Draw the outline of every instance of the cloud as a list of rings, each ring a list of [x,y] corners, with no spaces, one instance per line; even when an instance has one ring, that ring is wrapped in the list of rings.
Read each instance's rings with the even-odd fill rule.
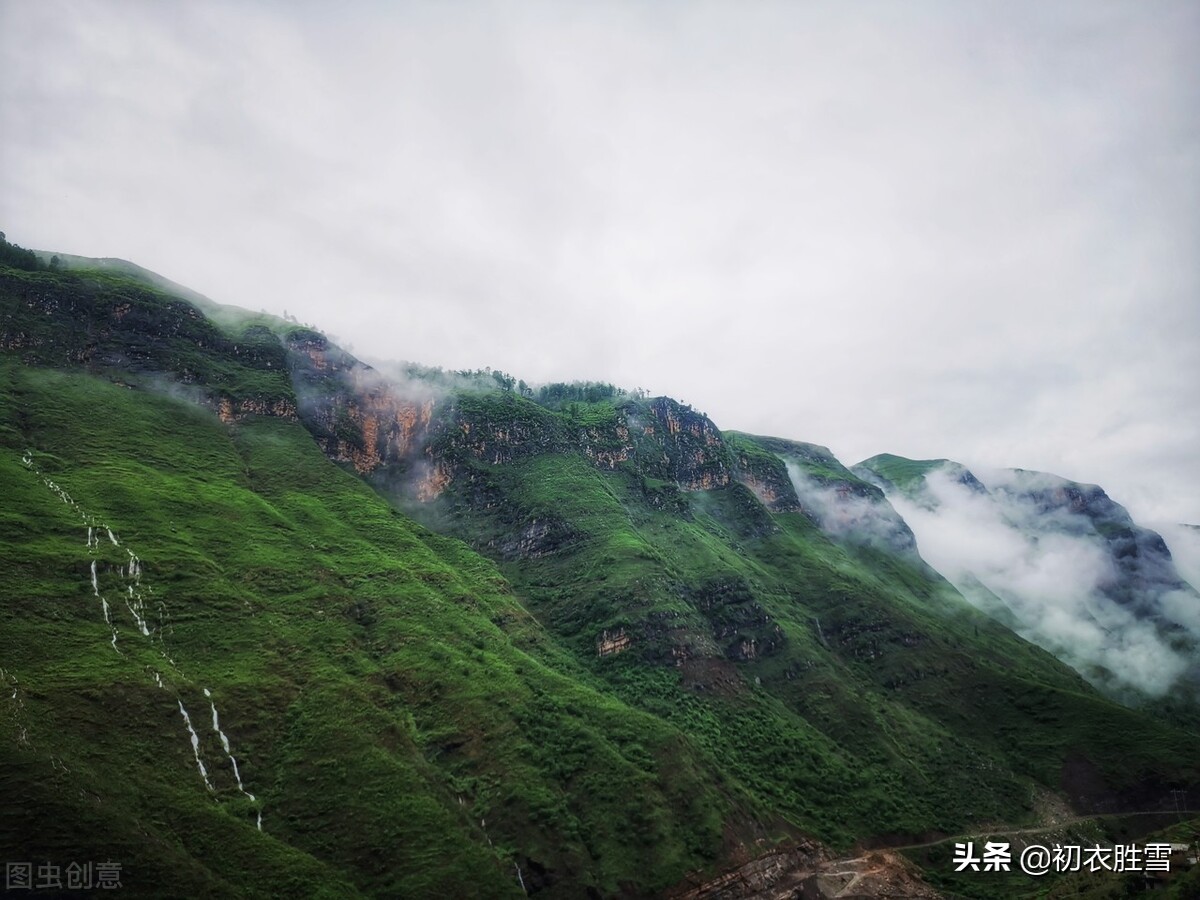
[[[1021,635],[1056,654],[1090,679],[1114,689],[1129,685],[1155,697],[1165,694],[1186,673],[1200,671],[1193,640],[1200,637],[1200,617],[1194,615],[1196,595],[1180,590],[1153,593],[1148,618],[1134,614],[1135,604],[1120,604],[1108,594],[1119,577],[1113,558],[1087,518],[1064,508],[1047,508],[1036,492],[1062,487],[1063,480],[1038,473],[992,472],[982,477],[989,491],[971,490],[944,468],[928,473],[921,496],[914,498],[895,491],[888,498],[916,535],[919,554],[977,604],[987,609],[997,596],[1011,614]],[[1193,639],[1190,652],[1172,647],[1174,628],[1190,629]]]
[[[912,533],[885,498],[875,497],[847,482],[826,482],[808,476],[796,462],[781,457],[803,509],[815,517],[821,529],[834,538],[899,553],[912,553],[915,546]]]
[[[1200,526],[1172,523],[1160,523],[1154,527],[1162,534],[1171,552],[1175,565],[1184,579],[1194,587],[1200,586]]]
[[[704,408],[722,427],[822,442],[846,460],[888,451],[1051,470],[1103,485],[1145,517],[1200,521],[1200,357],[1193,348],[1199,330],[1200,139],[1196,59],[1200,6],[1183,1],[965,4],[929,1],[907,6],[816,3],[402,4],[169,3],[1,2],[0,219],[12,239],[27,246],[130,258],[222,302],[292,314],[342,335],[367,355],[463,369],[491,365],[532,381],[599,379],[673,395]]]

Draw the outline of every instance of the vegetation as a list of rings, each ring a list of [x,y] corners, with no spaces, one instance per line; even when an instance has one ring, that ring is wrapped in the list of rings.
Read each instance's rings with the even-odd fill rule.
[[[1,463],[9,501],[2,516],[3,556],[0,658],[20,683],[1,741],[5,797],[25,798],[0,814],[0,843],[33,856],[110,857],[124,862],[128,882],[151,894],[155,884],[271,895],[312,881],[341,896],[350,890],[403,895],[517,893],[516,865],[612,893],[620,878],[660,888],[717,856],[723,819],[737,806],[708,762],[676,730],[570,677],[574,669],[518,604],[495,569],[459,544],[441,539],[397,516],[369,488],[325,461],[299,425],[266,418],[245,421],[230,431],[205,409],[79,373],[56,373],[7,363],[0,374],[5,386]],[[74,513],[20,462],[28,446],[36,464],[90,513],[112,525],[124,547],[99,547],[100,583],[111,599],[120,635],[116,653],[89,581],[85,530]],[[167,618],[161,645],[141,638],[111,592],[126,546],[135,550]],[[255,806],[238,794],[207,718],[202,687],[211,688]],[[193,762],[176,700],[182,700],[196,723],[217,794],[208,794]],[[252,812],[264,813],[264,833],[256,832]],[[168,687],[159,690],[149,672],[159,670]],[[178,663],[177,671],[158,656],[161,647]]]
[[[885,453],[867,459],[854,468],[868,469],[890,482],[904,492],[916,487],[929,472],[948,462],[944,459],[926,460],[916,460]]]
[[[764,804],[835,845],[870,835],[959,830],[977,821],[1023,821],[1031,815],[1029,786],[1033,781],[1059,789],[1063,767],[1072,754],[1083,752],[1117,790],[1137,791],[1137,780],[1189,768],[1192,737],[1106,701],[1053,658],[972,609],[942,580],[904,561],[833,545],[798,512],[768,518],[740,485],[685,498],[688,517],[646,502],[651,486],[632,469],[601,472],[576,455],[548,454],[497,468],[484,466],[462,485],[486,480],[491,489],[482,505],[466,489],[450,492],[456,531],[482,549],[504,550],[504,537],[525,522],[554,523],[536,557],[498,560],[531,610],[627,702],[672,722],[721,761]],[[597,638],[618,628],[634,637],[630,651],[615,657],[596,657]]]
[[[42,263],[34,252],[8,242],[4,233],[0,231],[0,265],[22,270],[33,271],[48,268],[56,271],[59,267],[58,257],[54,257],[52,263],[48,265]]]
[[[802,834],[840,848],[1033,820],[1037,793],[1061,792],[1080,808],[1152,805],[1172,787],[1200,784],[1196,733],[1105,699],[1055,659],[971,608],[947,583],[913,560],[830,541],[802,511],[770,512],[740,479],[749,470],[780,480],[785,452],[840,480],[855,477],[813,446],[721,432],[690,406],[591,383],[531,388],[500,372],[407,371],[437,401],[408,452],[381,452],[366,481],[346,459],[396,442],[381,428],[366,428],[357,361],[300,324],[187,300],[132,271],[72,264],[66,273],[0,266],[0,668],[0,846],[8,860],[120,860],[126,889],[140,895],[358,896],[650,895]],[[436,464],[446,475],[436,502],[413,503],[410,482]],[[213,727],[211,701],[237,760],[244,790]],[[180,706],[188,710],[211,789],[200,772]],[[140,633],[129,589],[137,585],[149,636]],[[315,434],[346,450],[340,465],[322,452]],[[140,581],[130,574],[130,551],[141,560]]]

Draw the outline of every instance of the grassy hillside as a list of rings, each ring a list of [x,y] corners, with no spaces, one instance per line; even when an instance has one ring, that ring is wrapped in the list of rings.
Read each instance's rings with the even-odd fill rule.
[[[308,328],[224,309],[217,323],[191,304],[123,271],[0,271],[0,687],[0,828],[6,859],[121,861],[125,886],[140,895],[489,896],[651,895],[802,834],[844,847],[1030,820],[1043,792],[1063,793],[1078,809],[1152,807],[1174,787],[1200,787],[1197,734],[1105,700],[1070,670],[974,608],[915,556],[833,538],[791,483],[790,463],[820,486],[881,504],[882,495],[816,446],[720,432],[704,415],[671,400],[605,391],[516,392],[503,377],[489,390],[433,380],[408,397]]]
[[[30,368],[8,360],[0,370],[0,467],[7,501],[0,516],[0,660],[13,688],[0,717],[1,845],[8,859],[111,859],[124,863],[125,885],[143,893],[278,895],[284,891],[458,896],[519,894],[519,878],[573,894],[587,884],[609,894],[621,883],[656,889],[713,860],[721,850],[722,828],[746,805],[678,731],[588,687],[516,601],[492,566],[457,543],[438,538],[399,516],[364,484],[327,462],[298,423],[262,417],[227,427],[211,412],[177,399],[83,374]],[[215,731],[205,688],[211,692],[246,788],[241,793]],[[178,704],[189,713],[213,790],[205,788]],[[99,544],[90,548],[82,514],[43,482],[53,480],[96,523]],[[144,598],[145,637],[125,603],[131,586]],[[118,633],[115,645],[90,577],[91,562]],[[130,550],[140,559],[140,581],[126,577]]]
[[[853,467],[857,471],[872,474],[890,483],[903,492],[917,488],[927,473],[951,463],[947,459],[914,460],[892,454],[883,453],[865,460]]]
[[[755,797],[833,843],[874,836],[956,830],[976,820],[1022,821],[1037,789],[1065,790],[1082,804],[1150,802],[1172,778],[1195,779],[1194,738],[1104,699],[1055,659],[976,611],[927,568],[891,554],[834,544],[801,512],[769,514],[744,485],[688,493],[644,475],[636,457],[608,472],[578,454],[550,453],[501,465],[472,461],[446,492],[440,522],[494,556],[533,612],[630,703],[660,715],[690,734],[755,792]],[[514,548],[506,538],[516,532],[532,539]]]

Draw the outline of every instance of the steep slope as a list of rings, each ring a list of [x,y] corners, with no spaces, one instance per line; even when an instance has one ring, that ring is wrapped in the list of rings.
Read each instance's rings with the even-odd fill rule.
[[[1017,820],[1029,813],[1030,783],[1069,793],[1078,805],[1158,803],[1168,782],[1196,779],[1190,749],[1197,738],[1108,702],[1058,662],[978,613],[915,555],[907,527],[878,490],[811,445],[721,433],[706,417],[667,398],[646,398],[590,385],[554,387],[553,402],[540,404],[498,379],[499,387],[388,383],[318,336],[310,333],[290,356],[303,418],[328,450],[434,527],[461,537],[496,560],[535,615],[628,702],[661,715],[694,737],[764,802],[826,839],[955,828],[977,818]],[[838,510],[807,510],[788,471],[789,463],[826,492],[849,494],[864,506],[859,518],[878,521],[885,539],[874,543],[821,531],[839,525]],[[1126,753],[1143,759],[1132,779]],[[1132,736],[1119,750],[1112,734]]]
[[[798,501],[814,521],[828,536],[848,546],[870,547],[903,557],[914,564],[920,561],[911,529],[890,505],[881,489],[857,476],[838,461],[826,447],[783,439],[727,433],[725,438],[745,453],[756,447],[783,464]]]
[[[885,454],[860,463],[854,470],[882,487],[916,532],[922,553],[974,603],[1066,660],[1091,679],[1114,690],[1161,696],[1173,690],[1194,695],[1200,684],[1199,622],[1200,596],[1179,574],[1161,535],[1139,525],[1098,486],[1080,484],[1049,474],[1016,469],[987,473],[986,483],[960,464],[945,460],[913,461]]]
[[[1,460],[9,503],[1,514],[0,661],[15,690],[0,721],[1,780],[19,801],[0,812],[0,842],[12,858],[119,858],[140,893],[281,893],[440,895],[650,893],[807,833],[838,845],[960,830],[976,822],[1027,821],[1043,792],[1061,792],[1079,809],[1153,807],[1200,782],[1196,733],[1107,700],[1051,656],[973,608],[914,552],[909,531],[880,491],[817,446],[721,432],[706,416],[677,402],[588,385],[535,394],[502,375],[382,377],[313,331],[263,316],[208,318],[194,306],[124,274],[0,272]],[[414,524],[397,506],[488,556]]]
[[[4,796],[0,840],[8,859],[117,860],[127,889],[154,895],[313,893],[458,896],[514,894],[534,887],[574,897],[581,890],[650,892],[715,861],[728,841],[757,836],[753,807],[678,730],[598,692],[525,612],[494,568],[461,545],[412,525],[357,479],[328,462],[292,413],[295,401],[271,354],[255,355],[240,336],[228,339],[176,301],[115,281],[25,275],[3,285],[4,340],[25,358],[6,353],[0,371],[0,467],[3,471],[0,658],[7,684],[0,736]],[[43,355],[91,362],[62,372],[31,365]]]

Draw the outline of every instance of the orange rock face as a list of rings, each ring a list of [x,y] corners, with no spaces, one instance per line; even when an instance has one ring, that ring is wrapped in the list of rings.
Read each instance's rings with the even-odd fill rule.
[[[439,497],[451,480],[450,473],[439,463],[431,468],[417,483],[416,490],[417,499],[423,503],[431,502]]]
[[[378,391],[361,395],[345,406],[346,416],[361,432],[361,445],[343,439],[338,441],[336,457],[339,461],[351,463],[359,474],[368,474],[387,462],[403,458],[411,452],[419,438],[428,427],[433,412],[433,400],[419,402],[397,397],[389,391]]]
[[[727,486],[730,482],[729,474],[723,470],[715,472],[707,471],[696,477],[680,483],[680,488],[689,491],[705,491]]]
[[[217,403],[216,410],[219,419],[225,424],[232,424],[251,415],[267,416],[292,420],[297,420],[297,411],[295,405],[290,400],[283,398],[268,400],[254,398],[235,401],[223,396]]]
[[[763,504],[769,506],[773,504],[779,499],[778,494],[772,485],[760,480],[749,474],[743,474],[738,478],[739,482],[748,487]]]
[[[605,629],[597,643],[597,656],[602,657],[623,652],[629,648],[633,639],[625,632],[624,627],[611,632]]]

